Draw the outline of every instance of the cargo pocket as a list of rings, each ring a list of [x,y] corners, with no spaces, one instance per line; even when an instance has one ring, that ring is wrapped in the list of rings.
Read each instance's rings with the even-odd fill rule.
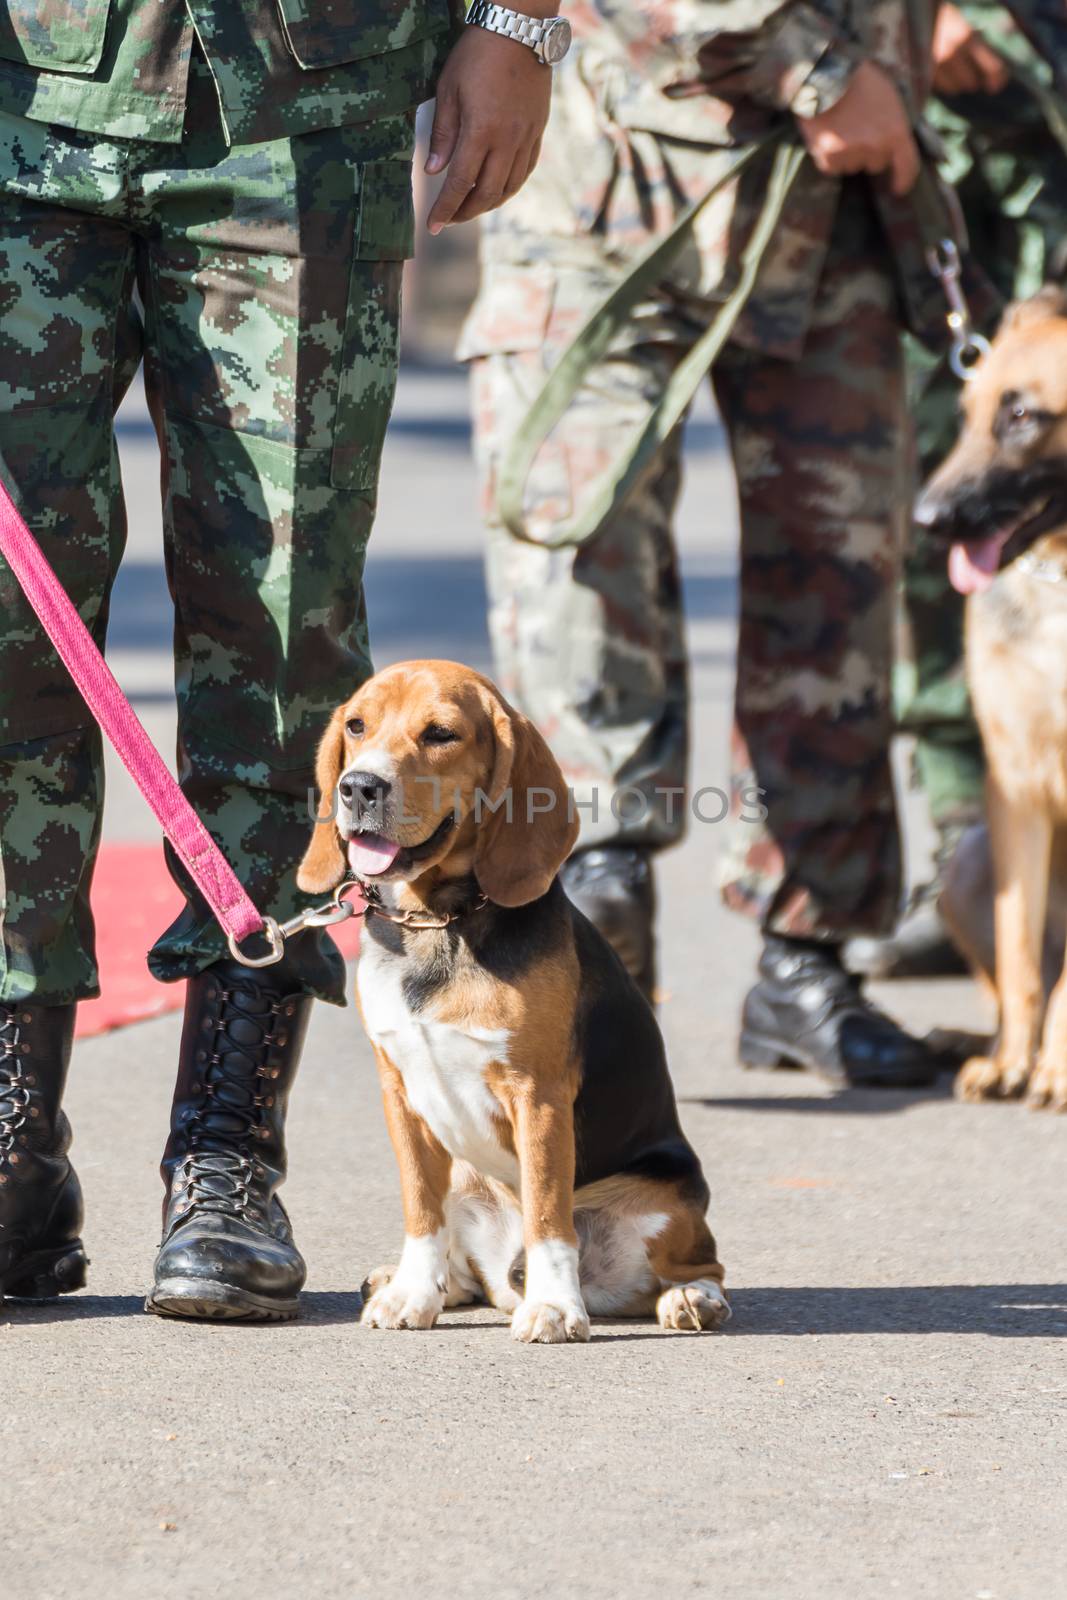
[[[90,74],[96,70],[102,58],[111,0],[9,0],[0,12],[0,58],[41,69],[76,74]]]
[[[371,492],[375,491],[382,449],[395,395],[398,362],[403,264],[414,252],[414,217],[409,160],[370,161],[360,168],[358,216],[350,279],[331,461],[332,486]]]
[[[452,25],[447,0],[334,0],[326,7],[313,0],[277,0],[287,43],[299,66],[306,69],[325,69],[397,50]]]
[[[457,360],[464,362],[495,354],[537,352],[543,355],[546,349],[550,319],[555,297],[555,273],[548,263],[537,263],[523,266],[490,262],[484,264],[480,291],[461,331],[456,350]]]
[[[55,158],[56,139],[67,130],[55,130],[50,125],[0,111],[0,189],[4,194],[37,200],[50,198],[50,181]]]

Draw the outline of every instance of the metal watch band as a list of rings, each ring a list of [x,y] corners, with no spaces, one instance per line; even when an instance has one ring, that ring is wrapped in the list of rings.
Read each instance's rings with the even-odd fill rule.
[[[478,26],[523,44],[534,50],[540,59],[552,64],[544,49],[546,39],[550,34],[558,38],[563,47],[553,59],[561,59],[570,41],[570,26],[558,17],[542,18],[529,16],[489,0],[474,0],[466,16],[467,24]]]

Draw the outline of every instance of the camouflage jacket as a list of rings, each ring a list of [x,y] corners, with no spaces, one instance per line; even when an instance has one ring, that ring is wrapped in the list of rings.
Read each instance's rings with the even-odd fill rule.
[[[247,143],[409,110],[432,94],[435,77],[464,9],[460,0],[333,0],[329,7],[310,0],[0,0],[0,110],[112,137],[177,141],[182,134],[188,76],[194,36],[209,61],[230,142]]]
[[[706,192],[733,158],[733,149],[788,121],[806,86],[817,85],[824,108],[842,94],[858,61],[873,58],[892,75],[917,121],[930,91],[932,31],[938,0],[613,0],[563,0],[577,43],[557,73],[552,115],[539,167],[520,194],[484,221],[485,261],[558,261],[571,248],[578,259],[594,240],[599,254],[624,264],[668,226],[684,203]],[[809,162],[802,171],[763,264],[758,287],[734,338],[773,354],[795,356],[802,345],[839,201],[841,181],[822,177]],[[684,253],[669,281],[677,292],[718,301],[731,291],[743,246],[762,206],[766,173],[757,168],[702,211],[692,248]],[[944,339],[944,303],[929,273],[914,208],[892,198],[881,179],[871,183],[892,248],[907,325],[932,343]]]

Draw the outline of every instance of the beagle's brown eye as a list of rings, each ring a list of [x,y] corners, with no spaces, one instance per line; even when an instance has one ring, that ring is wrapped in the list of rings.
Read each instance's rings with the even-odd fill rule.
[[[354,717],[347,720],[345,725],[347,734],[354,738],[362,737],[365,727],[363,719],[358,717]]]
[[[422,744],[441,745],[458,742],[460,735],[456,732],[440,724],[431,723],[423,731],[421,738]]]

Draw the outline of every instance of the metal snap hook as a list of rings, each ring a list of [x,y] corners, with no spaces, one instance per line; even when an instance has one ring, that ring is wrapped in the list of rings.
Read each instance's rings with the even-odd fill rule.
[[[286,940],[307,929],[332,926],[348,920],[358,914],[356,906],[347,897],[360,887],[355,878],[347,878],[339,884],[331,899],[323,905],[307,908],[281,924],[271,917],[263,918],[262,937],[266,938],[270,947],[267,954],[257,957],[249,956],[243,953],[234,935],[228,935],[228,945],[231,953],[238,962],[249,968],[262,968],[276,964],[283,959]]]
[[[927,251],[926,258],[930,272],[939,282],[947,303],[946,322],[952,338],[948,361],[950,369],[958,381],[965,383],[972,381],[977,367],[990,350],[990,342],[974,328],[969,306],[961,284],[961,264],[959,250],[954,240],[945,237]]]

